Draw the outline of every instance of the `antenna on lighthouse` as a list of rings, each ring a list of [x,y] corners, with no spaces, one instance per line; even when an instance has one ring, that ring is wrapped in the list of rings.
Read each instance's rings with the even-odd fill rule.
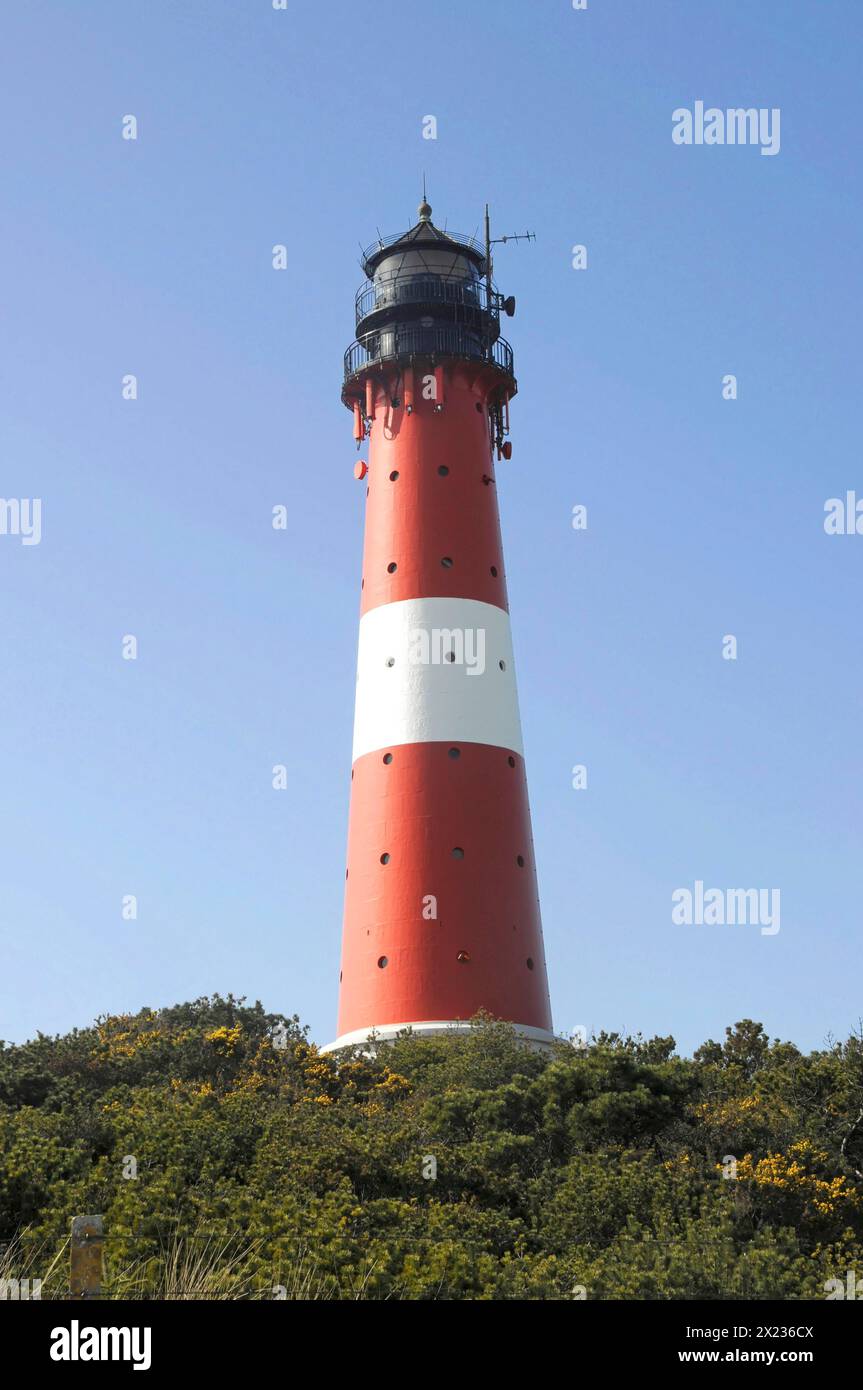
[[[497,244],[504,244],[510,241],[536,241],[536,234],[530,230],[520,234],[510,234],[495,238],[491,237],[490,215],[489,204],[486,202],[484,223],[485,229],[486,287],[488,308],[490,312],[493,301],[493,291],[492,280],[493,268],[491,246]],[[511,296],[505,299],[499,295],[500,306],[504,309],[508,317],[512,317],[515,311],[515,298]],[[492,346],[490,341],[487,355],[491,356]]]

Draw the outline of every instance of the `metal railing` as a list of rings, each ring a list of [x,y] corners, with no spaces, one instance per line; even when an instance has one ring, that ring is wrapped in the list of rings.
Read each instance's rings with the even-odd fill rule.
[[[505,339],[499,338],[489,346],[479,335],[458,325],[428,328],[399,326],[371,336],[364,341],[354,341],[344,354],[344,376],[346,381],[369,365],[389,360],[410,358],[416,355],[457,357],[473,360],[487,358],[500,370],[514,378],[514,362],[512,348]]]
[[[490,314],[495,319],[499,319],[500,295],[493,288],[490,303],[486,283],[480,280],[450,279],[426,273],[399,276],[384,282],[371,282],[361,287],[355,298],[355,313],[357,325],[372,313],[394,306],[417,305],[427,304],[431,307],[443,305]]]
[[[410,242],[406,243],[405,250],[446,248],[446,240],[456,243],[480,254],[485,259],[485,244],[475,237],[446,231],[442,233],[441,240],[437,241],[431,239],[421,242],[414,248]],[[365,270],[370,257],[404,239],[407,233],[399,233],[384,238],[380,238],[364,249],[362,256],[362,263]]]

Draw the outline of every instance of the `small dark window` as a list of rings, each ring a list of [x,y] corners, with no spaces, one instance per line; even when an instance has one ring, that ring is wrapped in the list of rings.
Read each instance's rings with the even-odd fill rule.
[[[457,961],[460,963],[469,963],[471,958],[469,953],[466,951],[460,951],[457,956]]]
[[[451,747],[448,751],[449,758],[455,760],[460,758],[460,749],[456,747]]]
[[[517,863],[519,867],[524,867],[525,863],[524,857],[521,855],[517,855]]]
[[[387,851],[380,855],[380,862],[383,866],[390,862],[390,855]]]
[[[448,467],[444,465],[440,465],[438,468],[438,474],[443,477],[447,476],[450,471]]]
[[[390,481],[395,481],[399,478],[399,474],[398,470],[394,470],[389,474]]]
[[[498,571],[496,566],[491,566],[490,571],[491,575],[496,578],[498,575]]]
[[[388,573],[392,574],[396,572],[397,568],[396,562],[390,562],[387,567]]]
[[[501,671],[505,671],[506,667],[503,659],[499,660],[499,667]]]
[[[441,559],[441,563],[442,567],[447,568],[453,568],[453,561],[451,557],[446,556]]]
[[[385,956],[381,956],[377,962],[378,968],[383,969],[388,965],[388,958]]]
[[[390,753],[388,753],[383,756],[383,760],[384,764],[388,765],[392,763],[393,759],[393,755]]]
[[[510,755],[508,758],[508,763],[511,768],[514,768],[516,764],[514,757]]]
[[[458,859],[462,859],[465,857],[463,848],[459,847],[454,847],[451,852],[453,858]]]
[[[534,962],[532,958],[527,958],[526,964],[529,970],[534,970]]]

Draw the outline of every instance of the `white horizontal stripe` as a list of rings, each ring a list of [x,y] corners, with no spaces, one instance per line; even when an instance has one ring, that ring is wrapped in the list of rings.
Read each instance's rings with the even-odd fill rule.
[[[498,607],[471,599],[435,597],[400,601],[370,609],[361,619],[360,624],[353,760],[371,751],[401,744],[438,741],[482,743],[522,753],[522,742],[508,613]],[[447,661],[448,652],[454,652],[456,661]]]
[[[465,1034],[471,1032],[473,1026],[467,1021],[428,1021],[392,1024],[373,1028],[363,1028],[343,1035],[321,1049],[320,1053],[328,1053],[342,1048],[360,1045],[369,1041],[371,1034],[375,1034],[372,1044],[390,1042],[399,1034],[410,1028],[415,1036],[426,1036],[453,1033]],[[520,1037],[538,1047],[549,1045],[554,1041],[554,1034],[550,1031],[526,1025],[512,1024],[513,1030]]]

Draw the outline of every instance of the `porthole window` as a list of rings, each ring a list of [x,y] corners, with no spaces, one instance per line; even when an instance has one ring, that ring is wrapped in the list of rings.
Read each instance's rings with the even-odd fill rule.
[[[525,864],[525,861],[523,856],[519,854],[517,857],[517,862],[518,866],[523,868]]]
[[[528,969],[532,971],[534,968],[534,963],[533,959],[529,957],[526,962]]]
[[[497,567],[493,565],[490,569],[491,576],[496,578],[498,575],[498,571]]]
[[[450,469],[445,465],[440,465],[437,470],[439,475],[443,477],[448,476]]]
[[[505,661],[501,659],[498,664],[501,671],[505,671],[506,667]]]
[[[516,764],[515,759],[511,754],[508,758],[508,763],[511,768],[514,768]]]
[[[453,562],[452,557],[446,556],[441,559],[441,566],[448,569],[453,567]]]
[[[390,753],[388,753],[383,756],[383,763],[387,765],[391,764],[393,760],[393,755]]]
[[[397,562],[390,562],[387,567],[388,573],[392,574],[396,572],[397,568]]]
[[[457,961],[460,963],[469,963],[471,958],[469,953],[466,951],[460,951],[457,956]]]
[[[456,760],[460,758],[461,752],[459,748],[455,747],[451,747],[448,751],[448,757],[451,759]]]
[[[386,659],[386,667],[391,668],[395,665],[395,660],[392,656]]]
[[[389,474],[390,481],[395,481],[399,478],[399,474],[398,470],[394,470]]]
[[[465,857],[463,848],[459,847],[454,847],[451,852],[453,858],[458,859],[462,859]]]
[[[380,862],[383,866],[390,862],[390,854],[387,852],[383,852],[380,857]]]
[[[450,663],[454,663],[456,659],[456,655],[454,651],[450,651],[445,654],[445,660]]]
[[[378,968],[383,969],[388,965],[388,959],[386,956],[382,956],[378,959],[377,964]]]

